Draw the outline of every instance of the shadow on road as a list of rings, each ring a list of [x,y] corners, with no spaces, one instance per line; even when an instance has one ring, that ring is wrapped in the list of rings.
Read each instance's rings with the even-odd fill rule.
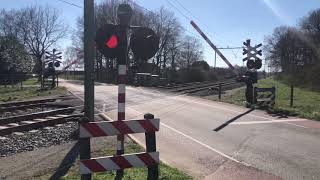
[[[55,172],[50,178],[50,180],[54,180],[59,179],[65,175],[69,170],[72,165],[74,165],[74,163],[79,153],[80,146],[79,141],[71,148],[71,149],[66,155]]]
[[[290,110],[278,109],[269,109],[268,108],[267,113],[273,117],[282,118],[288,118],[290,116],[296,116],[299,114],[292,112],[288,111]]]
[[[240,114],[233,118],[227,121],[218,127],[213,130],[214,131],[218,132],[219,131],[227,126],[231,123],[243,116],[253,111],[255,109],[249,109],[249,110],[241,114]]]

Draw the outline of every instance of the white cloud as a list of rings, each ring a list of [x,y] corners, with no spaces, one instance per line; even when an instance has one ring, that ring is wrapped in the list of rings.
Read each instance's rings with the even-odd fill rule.
[[[291,24],[292,20],[285,12],[285,10],[279,6],[276,2],[277,1],[271,0],[262,0],[267,7],[272,11],[274,15],[278,17],[283,23],[289,25],[287,24]]]

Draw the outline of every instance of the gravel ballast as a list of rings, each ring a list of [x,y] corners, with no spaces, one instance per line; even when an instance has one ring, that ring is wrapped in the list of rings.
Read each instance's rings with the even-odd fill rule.
[[[31,151],[41,147],[48,147],[54,145],[58,145],[64,143],[69,142],[77,138],[77,134],[78,122],[69,122],[51,127],[46,127],[41,129],[28,131],[30,132],[15,133],[8,135],[0,137],[0,157],[3,157],[26,151]]]

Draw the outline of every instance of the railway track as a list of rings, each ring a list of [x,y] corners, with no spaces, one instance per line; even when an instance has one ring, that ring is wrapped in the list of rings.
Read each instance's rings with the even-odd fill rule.
[[[211,85],[200,87],[194,88],[183,91],[183,93],[195,93],[200,91],[209,90],[217,90],[218,92],[219,88],[219,84],[213,84],[215,85]],[[221,83],[221,87],[224,88],[229,87],[234,85],[238,85],[241,83],[237,82],[233,81],[235,82],[227,82]]]
[[[28,131],[34,129],[36,129],[48,126],[54,126],[54,125],[63,123],[77,117],[81,117],[83,115],[81,114],[72,114],[75,110],[75,108],[71,107],[67,108],[66,108],[54,110],[35,113],[24,115],[17,116],[13,116],[6,118],[1,118],[0,121],[0,136],[11,134],[11,133],[16,132]]]
[[[171,84],[164,86],[157,86],[158,88],[165,89],[172,89],[181,87],[185,87],[199,84],[210,83],[215,83],[211,81],[205,81],[203,82],[197,82],[183,83]]]
[[[221,85],[226,84],[231,82],[235,82],[233,81],[228,81],[224,82],[218,82],[204,83],[193,85],[188,86],[179,88],[175,88],[170,91],[173,92],[181,92],[195,89],[199,89],[208,87],[212,87],[219,86],[219,84],[223,84]]]
[[[200,91],[211,90],[218,90],[220,85],[223,88],[232,86],[236,85],[240,85],[242,83],[237,82],[234,80],[227,80],[229,81],[211,82],[213,81],[199,82],[191,83],[177,84],[166,86],[159,86],[158,88],[164,89],[165,90],[169,92],[175,93],[179,93],[186,94],[195,93]]]
[[[0,121],[0,136],[6,135],[15,132],[27,131],[44,127],[63,123],[73,118],[82,116],[82,114],[70,114],[75,111],[75,107],[70,107],[68,108],[64,108],[60,109],[41,112],[24,115],[13,116],[5,118],[1,118]]]
[[[71,114],[76,111],[76,107],[80,107],[81,106],[71,107],[69,105],[53,104],[58,101],[62,101],[71,98],[69,97],[59,97],[55,98],[51,98],[35,100],[22,101],[16,102],[4,103],[0,104],[0,114],[2,114],[2,118],[0,118],[0,136],[8,135],[14,132],[19,132],[42,128],[48,126],[52,126],[70,121],[75,118],[82,117],[82,113]],[[35,110],[39,112],[31,111]],[[9,114],[11,116],[6,116]]]
[[[18,111],[25,110],[25,112],[29,112],[27,111],[34,108],[42,108],[40,109],[49,108],[62,108],[69,107],[64,105],[59,105],[53,104],[54,102],[67,100],[73,98],[66,96],[60,97],[62,96],[55,98],[48,98],[36,100],[19,101],[13,102],[4,103],[0,103],[0,115],[6,113],[4,112],[15,113],[15,111]]]

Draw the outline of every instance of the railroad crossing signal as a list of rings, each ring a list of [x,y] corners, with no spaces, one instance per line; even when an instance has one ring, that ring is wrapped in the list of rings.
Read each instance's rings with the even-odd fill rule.
[[[48,64],[48,66],[44,72],[43,77],[45,78],[49,78],[47,77],[52,76],[52,88],[56,86],[55,81],[56,78],[58,82],[58,78],[56,74],[55,67],[60,67],[61,61],[58,59],[62,59],[61,52],[56,53],[57,51],[58,50],[54,49],[53,48],[52,53],[47,51],[44,53],[46,53],[45,58],[46,60],[43,65]],[[42,85],[43,87],[43,83],[42,81]]]
[[[262,66],[262,60],[257,56],[262,56],[262,50],[258,50],[262,45],[261,43],[257,45],[253,46],[251,46],[251,42],[250,39],[247,39],[246,42],[243,43],[245,47],[243,49],[243,55],[247,55],[247,57],[243,58],[243,61],[247,61],[247,65],[248,69],[260,69]]]
[[[62,55],[61,57],[62,52],[60,52],[56,53],[56,51],[58,50],[54,49],[52,51],[52,53],[51,53],[47,51],[46,52],[45,59],[46,59],[48,60],[44,62],[47,63],[49,62],[49,64],[48,64],[50,67],[54,65],[55,67],[59,67],[61,62],[61,61],[57,59],[62,59]]]
[[[117,15],[120,21],[120,25],[107,24],[98,29],[95,40],[96,42],[96,46],[100,53],[102,53],[105,57],[110,58],[117,58],[118,61],[122,60],[123,51],[127,46],[127,37],[123,36],[126,32],[125,28],[129,23],[132,15],[132,11],[131,7],[127,4],[119,4]],[[133,29],[131,36],[130,48],[131,48],[135,58],[138,58],[146,60],[154,56],[157,51],[158,51],[159,47],[159,37],[157,37],[153,30],[148,28],[142,27],[134,27],[128,26]],[[123,62],[117,62],[120,64],[123,64]]]
[[[126,46],[126,37],[121,37],[121,25],[106,24],[106,25],[98,29],[95,40],[97,49],[107,58],[117,58],[121,55],[123,46]],[[157,51],[158,51],[159,47],[159,38],[152,29],[144,27],[134,27],[134,31],[133,29],[130,40],[130,47],[133,53],[135,58],[146,60],[154,56]]]
[[[134,30],[131,36],[131,39],[130,46],[135,57],[141,59],[146,60],[154,56],[158,50],[159,48],[159,38],[152,29],[143,27],[141,27]]]

